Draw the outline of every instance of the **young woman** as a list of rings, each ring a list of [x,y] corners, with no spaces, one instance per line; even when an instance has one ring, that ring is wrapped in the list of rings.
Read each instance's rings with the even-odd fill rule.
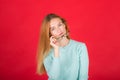
[[[69,30],[66,22],[63,18],[55,14],[48,14],[44,19],[42,23],[41,29],[40,40],[39,46],[38,49],[38,60],[37,71],[40,75],[41,74],[46,72],[48,76],[48,80],[88,80],[88,64],[89,66],[88,54],[87,49],[85,43],[76,41],[70,38],[69,34]]]

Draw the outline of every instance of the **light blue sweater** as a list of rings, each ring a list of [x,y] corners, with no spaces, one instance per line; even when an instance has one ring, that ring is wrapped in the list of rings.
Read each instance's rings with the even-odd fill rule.
[[[59,54],[60,52],[59,56],[60,55],[58,58],[54,57],[54,51],[55,50],[51,49],[48,55],[44,60],[44,65],[47,72],[48,78],[48,80],[88,80],[88,68],[89,64],[88,53],[85,43],[75,41],[75,40],[70,39],[70,40],[69,44],[64,47],[60,47],[59,52],[60,50]]]

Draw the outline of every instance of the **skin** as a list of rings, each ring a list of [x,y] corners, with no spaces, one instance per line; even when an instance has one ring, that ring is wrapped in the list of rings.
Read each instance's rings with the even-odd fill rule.
[[[50,38],[50,44],[54,49],[54,55],[55,57],[59,57],[59,47],[61,46],[62,47],[66,46],[69,42],[69,38],[68,40],[67,37],[62,38],[64,37],[60,38],[62,39],[57,40],[57,38],[59,38],[64,35],[66,34],[66,30],[65,26],[66,28],[65,24],[62,23],[61,19],[57,18],[53,18],[50,22],[50,32],[52,36]]]

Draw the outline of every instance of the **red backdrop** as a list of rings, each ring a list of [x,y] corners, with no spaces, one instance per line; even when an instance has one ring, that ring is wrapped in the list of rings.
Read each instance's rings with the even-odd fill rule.
[[[0,3],[0,80],[47,80],[47,74],[40,76],[35,73],[36,67],[36,50],[38,42],[40,27],[41,22],[44,16],[49,13],[55,13],[60,15],[65,18],[68,22],[69,25],[71,38],[76,40],[81,41],[86,43],[88,48],[90,62],[89,71],[89,80],[120,80],[120,63],[119,65],[120,57],[120,35],[119,37],[120,31],[120,19],[120,11],[119,2],[115,0],[111,1],[103,0],[96,1],[98,0],[1,0]]]

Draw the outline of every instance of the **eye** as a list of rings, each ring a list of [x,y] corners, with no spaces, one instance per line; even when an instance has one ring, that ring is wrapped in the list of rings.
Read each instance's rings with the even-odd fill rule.
[[[51,31],[55,30],[53,29],[55,28],[50,28]]]
[[[61,22],[58,26],[59,27],[63,25]]]

